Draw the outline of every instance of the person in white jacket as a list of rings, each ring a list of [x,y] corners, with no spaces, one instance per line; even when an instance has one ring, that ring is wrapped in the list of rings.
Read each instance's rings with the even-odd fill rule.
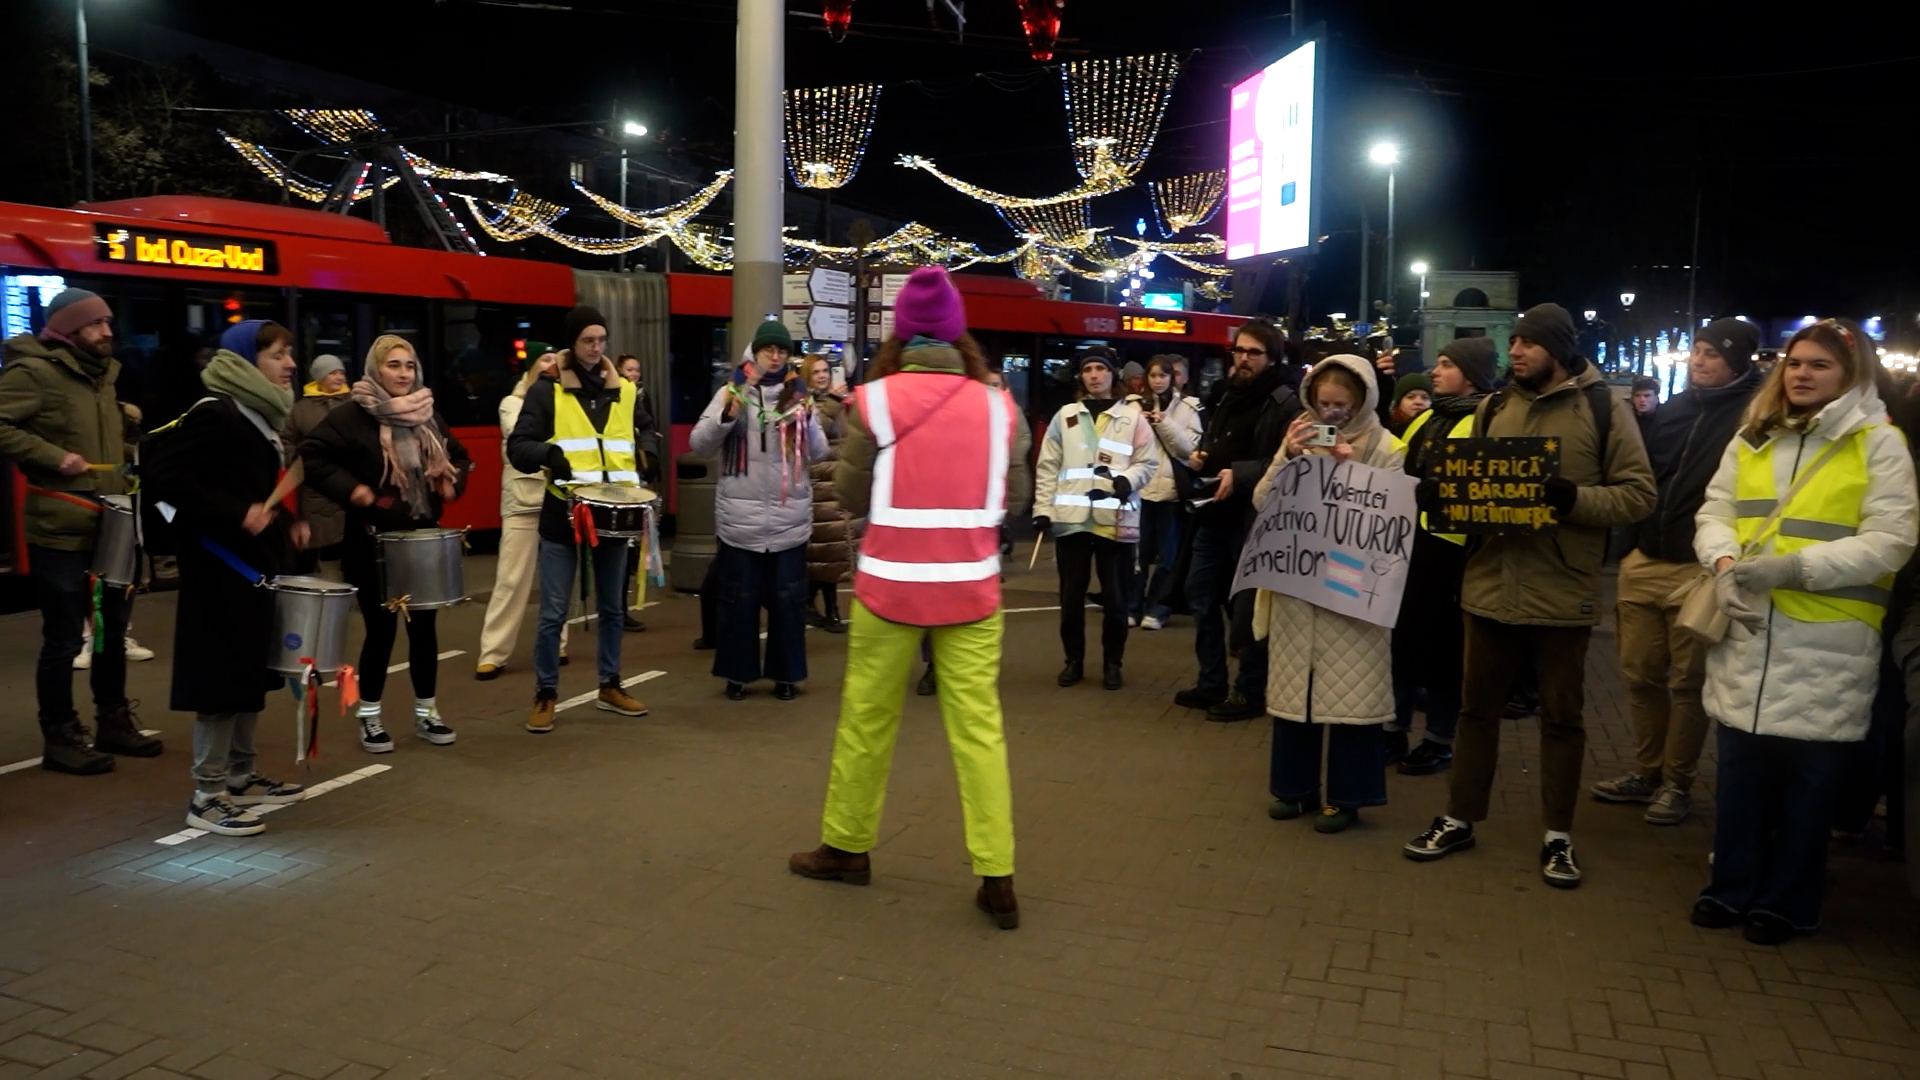
[[[1916,547],[1916,474],[1905,440],[1892,425],[1875,387],[1879,366],[1872,341],[1855,325],[1831,318],[1799,329],[1751,402],[1696,515],[1695,554],[1713,573],[1716,599],[1731,624],[1708,654],[1703,704],[1717,724],[1718,807],[1711,878],[1692,911],[1695,925],[1718,928],[1744,924],[1747,941],[1771,945],[1819,928],[1831,805],[1848,747],[1866,737],[1881,657],[1881,626],[1894,576]]]
[[[528,390],[541,378],[551,375],[561,358],[545,343],[529,341],[527,351],[531,362],[512,392],[500,401],[498,412],[502,434],[501,534],[498,548],[494,583],[483,622],[475,678],[484,682],[500,676],[515,645],[537,571],[539,515],[543,500],[545,479],[541,474],[519,472],[506,457],[506,441],[518,420]],[[567,627],[563,622],[560,641],[561,664],[567,663]]]
[[[1275,718],[1270,768],[1270,817],[1282,821],[1318,811],[1313,826],[1322,833],[1340,832],[1358,820],[1360,808],[1386,804],[1386,748],[1384,724],[1395,716],[1390,662],[1392,629],[1321,608],[1303,600],[1262,590],[1256,596],[1254,630],[1269,652],[1266,710]],[[1262,507],[1284,463],[1303,454],[1322,453],[1387,470],[1400,470],[1404,451],[1379,419],[1379,385],[1369,362],[1359,356],[1341,353],[1319,362],[1302,385],[1307,409],[1290,424],[1279,453],[1254,491],[1253,506]],[[1333,447],[1309,446],[1315,424],[1331,424],[1338,429]],[[1322,743],[1328,744],[1324,806],[1321,794]]]
[[[1174,462],[1184,462],[1197,447],[1203,431],[1198,401],[1179,392],[1174,385],[1175,355],[1154,356],[1146,370],[1146,391],[1142,412],[1154,433],[1161,465],[1153,479],[1140,492],[1142,503],[1141,537],[1138,546],[1138,567],[1131,598],[1131,617],[1144,630],[1160,631],[1172,611],[1166,600],[1189,512],[1176,487]]]

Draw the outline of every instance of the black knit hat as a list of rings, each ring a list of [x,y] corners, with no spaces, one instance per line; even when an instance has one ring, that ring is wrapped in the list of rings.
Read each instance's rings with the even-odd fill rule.
[[[1549,303],[1536,306],[1521,314],[1512,331],[1512,338],[1524,338],[1542,347],[1571,374],[1577,374],[1584,366],[1577,353],[1577,332],[1572,318],[1568,311],[1557,304]]]
[[[1074,366],[1074,377],[1078,378],[1087,362],[1096,362],[1103,364],[1118,378],[1122,367],[1114,350],[1107,346],[1095,345],[1085,350],[1076,358]]]
[[[607,328],[608,324],[604,316],[593,307],[584,304],[571,309],[563,319],[560,347],[571,351],[577,344],[579,338],[586,329],[592,326]]]
[[[1437,356],[1449,359],[1466,377],[1478,392],[1491,392],[1497,372],[1498,350],[1493,340],[1483,336],[1454,339],[1441,347]]]
[[[1729,368],[1736,377],[1750,369],[1761,336],[1757,326],[1739,318],[1728,317],[1714,320],[1701,329],[1696,340],[1709,345],[1719,352]]]

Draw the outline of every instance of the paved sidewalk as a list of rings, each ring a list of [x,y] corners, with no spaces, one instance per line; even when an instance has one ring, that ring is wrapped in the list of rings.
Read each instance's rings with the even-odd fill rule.
[[[694,638],[698,605],[674,596],[648,611],[649,632],[626,635],[626,675],[663,672],[633,689],[653,710],[638,721],[578,706],[545,738],[523,733],[531,620],[508,676],[486,684],[470,679],[480,604],[443,615],[440,648],[470,650],[442,663],[440,705],[461,736],[443,749],[410,737],[406,675],[389,680],[397,753],[364,755],[329,701],[322,757],[309,782],[390,766],[271,817],[263,837],[155,843],[184,829],[190,718],[165,712],[171,597],[142,597],[135,631],[162,656],[131,671],[147,726],[165,731],[167,755],[91,779],[20,770],[0,778],[0,1077],[125,1077],[965,1077],[1014,1074],[1157,1077],[1803,1078],[1920,1078],[1920,945],[1897,865],[1836,855],[1826,932],[1773,950],[1687,924],[1710,844],[1711,762],[1695,821],[1655,830],[1631,807],[1583,805],[1576,833],[1588,881],[1572,893],[1545,888],[1538,875],[1537,727],[1509,724],[1494,814],[1477,850],[1430,866],[1404,861],[1398,847],[1442,807],[1444,777],[1390,777],[1391,804],[1339,837],[1265,817],[1269,724],[1214,725],[1169,703],[1193,671],[1190,623],[1131,638],[1125,692],[1057,688],[1056,612],[1009,614],[1006,676],[1024,927],[1001,933],[975,911],[951,767],[932,699],[910,698],[871,888],[792,878],[785,855],[815,844],[846,643],[810,631],[811,678],[800,700],[727,702]],[[32,756],[32,617],[2,619],[0,766]],[[1590,778],[1611,774],[1631,753],[1611,633],[1602,631],[1590,657]],[[292,777],[290,707],[281,695],[263,724],[264,766]],[[1044,567],[1011,583],[1008,608],[1049,608],[1052,576]],[[591,635],[576,633],[561,698],[592,689]]]

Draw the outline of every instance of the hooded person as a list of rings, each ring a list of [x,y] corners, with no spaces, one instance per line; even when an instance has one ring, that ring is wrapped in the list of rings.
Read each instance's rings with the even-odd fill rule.
[[[1269,785],[1271,817],[1281,821],[1313,813],[1316,831],[1339,832],[1358,821],[1361,808],[1386,803],[1383,724],[1393,718],[1390,629],[1291,597],[1260,589],[1255,598],[1254,630],[1269,652],[1265,708],[1274,719]],[[1315,364],[1302,386],[1307,409],[1289,426],[1280,451],[1253,492],[1254,505],[1262,505],[1283,470],[1298,458],[1317,454],[1381,469],[1399,470],[1403,457],[1399,443],[1378,419],[1379,384],[1371,364],[1357,355],[1340,353]],[[1334,426],[1336,443],[1329,448],[1311,443],[1315,423]],[[1323,745],[1326,756],[1324,791],[1321,782]]]
[[[1394,383],[1388,421],[1389,430],[1397,435],[1405,431],[1412,421],[1431,406],[1433,390],[1430,376],[1425,373],[1411,373],[1399,377]]]
[[[653,425],[637,386],[620,378],[608,354],[608,322],[596,309],[583,305],[571,309],[564,318],[554,380],[536,380],[527,392],[507,444],[507,460],[518,473],[543,473],[547,480],[539,512],[538,537],[539,618],[534,652],[535,698],[525,729],[541,735],[553,730],[561,660],[561,628],[567,620],[573,587],[579,573],[591,579],[597,613],[597,708],[627,716],[644,716],[648,708],[625,691],[620,673],[628,542],[601,538],[590,529],[578,528],[569,497],[574,484],[608,484],[636,489],[640,484],[637,434]]]
[[[1028,475],[1025,458],[1014,449],[1022,414],[1010,395],[990,385],[991,372],[966,328],[963,303],[944,268],[920,268],[910,276],[896,306],[894,335],[881,346],[867,381],[853,395],[834,483],[843,507],[869,521],[856,562],[847,664],[819,848],[790,856],[791,872],[813,878],[868,885],[908,677],[921,639],[929,636],[939,673],[937,692],[960,788],[966,842],[974,872],[982,878],[975,904],[1002,929],[1016,928],[1020,917],[1012,883],[1014,846],[1010,787],[999,688],[1004,616],[1001,610],[999,528],[1008,508],[1025,501]]]
[[[309,379],[292,407],[283,437],[287,445],[296,447],[323,422],[332,411],[350,400],[350,387],[343,361],[337,356],[326,354],[314,359],[308,366]],[[297,567],[301,573],[314,573],[321,561],[339,558],[339,546],[345,537],[346,515],[344,509],[321,494],[311,485],[303,485],[300,497],[302,514],[310,529],[309,545],[298,556]]]
[[[483,621],[475,678],[485,682],[500,676],[514,647],[537,573],[539,516],[545,500],[545,477],[540,472],[522,472],[514,467],[507,453],[507,441],[515,428],[527,396],[543,379],[553,379],[560,357],[548,343],[530,340],[525,344],[526,368],[512,391],[501,400],[498,409],[503,467],[500,503],[502,524],[493,589]],[[565,664],[568,629],[564,621],[561,630],[561,663]]]
[[[130,590],[104,589],[98,606],[104,632],[94,636],[88,676],[95,707],[95,730],[90,733],[75,707],[72,670],[84,647],[84,630],[94,611],[89,575],[102,520],[101,500],[127,494],[123,414],[114,389],[121,367],[113,357],[112,309],[96,293],[71,287],[56,295],[46,308],[46,323],[39,335],[25,334],[6,340],[0,372],[0,455],[15,463],[26,483],[24,515],[27,571],[34,583],[42,616],[41,646],[36,672],[38,715],[44,746],[41,764],[46,770],[87,776],[112,770],[115,755],[154,756],[162,753],[161,741],[143,735],[125,691],[126,637],[131,608]]]

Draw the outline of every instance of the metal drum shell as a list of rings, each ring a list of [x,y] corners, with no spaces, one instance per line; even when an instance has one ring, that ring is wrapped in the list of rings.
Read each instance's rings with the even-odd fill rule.
[[[433,528],[380,533],[376,538],[380,545],[383,597],[388,603],[406,597],[406,607],[413,610],[434,610],[453,606],[469,599],[464,587],[463,558],[465,544],[462,530]]]
[[[317,671],[331,675],[347,662],[347,628],[355,603],[356,587],[312,577],[280,575],[268,585],[275,595],[274,636],[269,656],[269,669],[278,675],[301,676],[307,668],[300,661],[302,657],[311,658]]]
[[[100,529],[96,538],[90,572],[106,584],[117,587],[124,587],[137,583],[137,558],[138,538],[132,498],[121,495],[101,495]]]
[[[648,515],[653,513],[658,500],[658,495],[648,489],[608,484],[588,484],[574,488],[570,493],[571,503],[587,506],[593,519],[597,535],[604,538],[638,540],[647,534]]]

